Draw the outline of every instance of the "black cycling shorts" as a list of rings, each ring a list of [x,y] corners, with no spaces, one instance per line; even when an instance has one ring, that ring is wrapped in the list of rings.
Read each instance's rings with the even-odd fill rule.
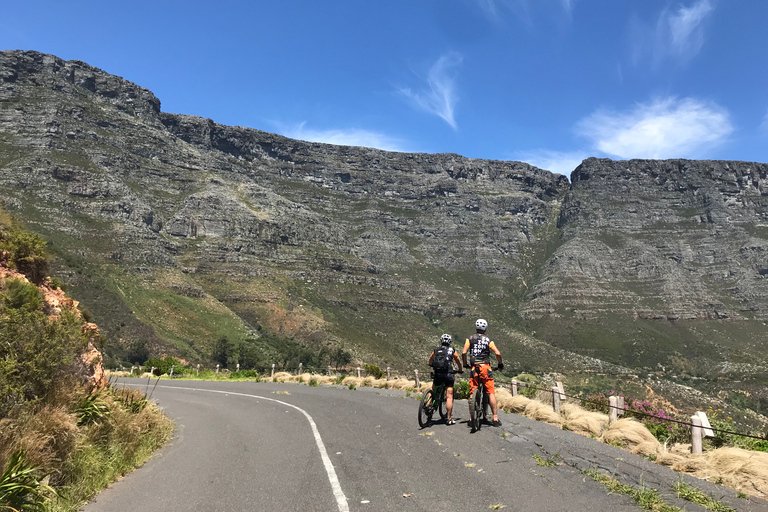
[[[453,388],[455,383],[455,374],[452,372],[445,373],[441,373],[435,372],[433,381],[434,385],[438,385],[445,384],[446,388]]]

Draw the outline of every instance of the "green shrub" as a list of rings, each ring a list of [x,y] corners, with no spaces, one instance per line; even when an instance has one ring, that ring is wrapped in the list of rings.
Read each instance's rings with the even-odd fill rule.
[[[230,379],[244,378],[248,378],[255,379],[257,382],[261,380],[260,375],[258,371],[253,369],[247,370],[241,370],[233,372],[229,375]]]
[[[380,379],[386,374],[380,367],[376,365],[364,364],[364,369],[367,375],[371,376],[375,379]]]
[[[311,378],[308,384],[309,386],[313,387],[317,387],[319,386],[319,382],[317,378]]]
[[[26,311],[34,311],[40,309],[44,299],[44,297],[36,285],[24,281],[20,279],[9,279],[6,283],[1,295],[0,296],[6,308],[15,309],[22,309]]]
[[[26,311],[22,309],[9,309],[0,313],[0,395],[3,399],[0,403],[0,418],[4,417],[14,407],[29,401],[37,400],[46,395],[54,381],[65,376],[74,359],[84,348],[87,342],[82,332],[80,319],[72,312],[65,309],[58,318],[49,318],[41,311]]]
[[[470,385],[468,380],[460,380],[455,383],[454,390],[454,398],[458,400],[469,399],[469,393]]]
[[[0,251],[6,251],[10,253],[9,260],[10,264],[34,283],[39,284],[45,279],[48,271],[48,262],[46,256],[46,243],[40,236],[25,231],[16,226],[0,226]]]
[[[335,377],[334,383],[338,385],[341,384],[345,377],[344,375],[339,375]]]
[[[13,453],[0,479],[0,505],[10,510],[25,511],[38,511],[42,512],[46,510],[45,504],[46,494],[51,493],[51,487],[41,484],[40,469],[32,466],[26,462],[24,450],[19,450]]]
[[[350,383],[348,386],[349,391],[350,390],[354,390],[356,389],[356,385],[354,383]]]
[[[56,277],[51,277],[50,279],[50,283],[51,287],[55,289],[57,288],[61,290],[66,292],[68,288],[67,284],[62,281]]]
[[[174,374],[176,370],[181,368],[182,366],[180,361],[170,356],[168,356],[163,359],[155,358],[148,359],[144,364],[150,371],[153,366],[155,369],[153,374],[158,376],[170,373],[172,367],[174,367]]]
[[[80,397],[75,404],[74,412],[78,418],[78,424],[79,426],[97,423],[106,418],[110,412],[108,405],[103,399],[100,392],[94,392]]]

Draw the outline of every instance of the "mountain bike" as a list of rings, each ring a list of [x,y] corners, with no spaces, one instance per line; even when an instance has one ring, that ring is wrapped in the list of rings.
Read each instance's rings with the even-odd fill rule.
[[[486,393],[484,384],[480,382],[477,388],[472,393],[469,399],[470,415],[470,425],[473,431],[478,431],[483,421],[487,421],[489,406],[489,399]]]
[[[447,407],[446,403],[447,397],[445,384],[434,385],[434,391],[430,388],[423,393],[419,406],[418,413],[418,421],[421,428],[425,428],[431,424],[433,415],[437,410],[442,420],[447,417]],[[434,373],[431,373],[431,377],[434,382]]]

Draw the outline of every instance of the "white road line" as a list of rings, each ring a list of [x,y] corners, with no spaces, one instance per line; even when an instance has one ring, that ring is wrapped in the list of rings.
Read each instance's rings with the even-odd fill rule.
[[[316,425],[313,419],[304,409],[289,403],[279,400],[263,396],[226,391],[212,390],[171,386],[157,386],[163,388],[177,390],[182,390],[199,391],[241,396],[266,400],[282,404],[288,406],[301,412],[307,419],[312,429],[315,441],[318,448],[340,512],[349,512],[349,508],[347,499],[341,488],[340,484],[333,465],[329,457]]]

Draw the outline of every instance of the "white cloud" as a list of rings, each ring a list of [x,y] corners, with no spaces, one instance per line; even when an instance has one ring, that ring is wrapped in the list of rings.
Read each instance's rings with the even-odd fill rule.
[[[585,159],[591,156],[585,152],[580,151],[568,152],[563,152],[547,150],[538,150],[534,151],[524,152],[519,154],[516,159],[526,162],[539,168],[544,169],[570,177],[571,172]]]
[[[677,11],[662,19],[668,25],[671,45],[670,50],[678,56],[685,58],[697,54],[700,50],[704,41],[702,22],[714,9],[709,0],[700,0],[689,7],[682,7]]]
[[[401,88],[397,91],[410,100],[414,106],[431,114],[439,116],[455,130],[457,126],[454,115],[455,105],[458,99],[455,89],[455,69],[462,61],[462,56],[455,52],[449,52],[438,59],[436,63],[432,65],[427,76],[427,83],[428,87],[420,91],[414,91],[409,88]]]
[[[664,99],[659,99],[647,104],[638,104],[629,112],[597,111],[578,123],[577,128],[578,133],[592,140],[594,148],[608,155],[621,158],[666,158],[699,157],[701,153],[722,142],[734,131],[728,111],[713,103],[687,98],[681,100],[672,97]]]
[[[661,12],[654,28],[636,21],[632,31],[634,58],[636,62],[645,57],[651,57],[653,65],[658,65],[668,58],[673,58],[679,61],[686,61],[696,56],[700,51],[705,41],[704,32],[705,21],[714,10],[711,0],[697,0],[687,7],[682,6],[674,10],[666,8]]]
[[[402,141],[387,135],[366,130],[358,129],[352,129],[344,130],[340,129],[320,130],[306,128],[306,123],[304,122],[292,127],[284,127],[280,130],[283,135],[292,138],[307,141],[349,146],[358,146],[375,148],[390,151],[404,151]]]
[[[766,114],[760,126],[760,129],[765,132],[768,133],[768,112],[766,112]]]

